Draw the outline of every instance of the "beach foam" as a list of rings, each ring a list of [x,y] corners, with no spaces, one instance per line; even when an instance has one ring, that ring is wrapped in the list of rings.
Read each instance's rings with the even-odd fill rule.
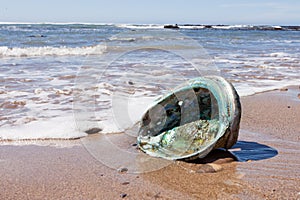
[[[33,121],[26,124],[22,124],[14,126],[2,126],[0,130],[0,139],[7,140],[11,140],[34,139],[67,139],[83,137],[87,135],[87,134],[83,132],[78,130],[75,122],[73,116],[68,116],[66,117],[58,117],[45,120]]]

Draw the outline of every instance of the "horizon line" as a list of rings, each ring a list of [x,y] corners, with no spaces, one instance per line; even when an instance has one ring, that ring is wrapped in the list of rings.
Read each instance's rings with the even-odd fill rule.
[[[185,23],[124,23],[104,22],[75,22],[77,21],[71,22],[52,22],[48,21],[42,22],[19,22],[13,21],[15,22],[5,21],[0,21],[0,25],[18,24],[22,25],[21,24],[27,25],[25,24],[43,24],[62,25],[82,24],[85,25],[177,25],[182,26],[186,25],[199,26],[207,25],[218,26],[233,26],[237,25],[254,26],[300,26],[300,24],[297,25],[293,24],[276,24],[256,23],[223,23],[187,23],[189,22]]]

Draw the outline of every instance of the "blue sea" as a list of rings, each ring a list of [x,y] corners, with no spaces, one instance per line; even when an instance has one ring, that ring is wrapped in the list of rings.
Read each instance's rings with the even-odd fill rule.
[[[246,96],[291,85],[299,85],[300,69],[300,28],[285,26],[255,26],[243,25],[227,26],[179,25],[179,29],[167,29],[160,25],[104,24],[16,24],[2,23],[0,29],[0,138],[9,140],[54,138],[63,139],[83,137],[87,135],[86,130],[98,127],[105,133],[120,132],[136,123],[154,99],[170,91],[187,80],[205,75],[221,75],[231,82],[237,90],[240,96]]]

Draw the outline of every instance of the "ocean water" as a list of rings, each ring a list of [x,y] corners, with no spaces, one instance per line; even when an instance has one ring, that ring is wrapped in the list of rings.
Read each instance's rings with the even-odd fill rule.
[[[233,83],[240,96],[244,96],[283,87],[289,85],[299,84],[300,70],[300,32],[297,27],[261,26],[257,27],[240,25],[236,26],[214,26],[210,27],[190,25],[181,26],[178,30],[164,29],[162,25],[94,24],[0,24],[0,139],[35,139],[56,138],[63,139],[83,137],[87,135],[85,131],[96,127],[102,129],[103,133],[120,132],[132,127],[140,118],[143,113],[155,99],[188,80],[203,75],[221,75]]]

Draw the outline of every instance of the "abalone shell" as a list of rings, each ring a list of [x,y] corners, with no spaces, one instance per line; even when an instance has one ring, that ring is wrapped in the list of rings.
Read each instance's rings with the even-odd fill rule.
[[[176,88],[171,92],[155,101],[153,105],[146,111],[141,120],[137,141],[139,148],[146,153],[152,156],[164,158],[169,160],[186,159],[192,159],[205,156],[213,149],[220,148],[224,148],[228,149],[236,143],[238,136],[241,113],[241,106],[239,96],[231,83],[219,76],[206,76],[190,80],[186,83]]]

